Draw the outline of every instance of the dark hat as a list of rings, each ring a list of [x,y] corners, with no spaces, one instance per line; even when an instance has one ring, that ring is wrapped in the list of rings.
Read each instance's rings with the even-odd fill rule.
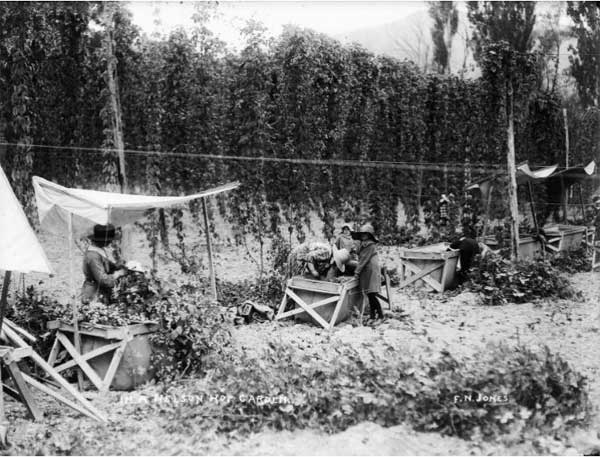
[[[367,223],[362,226],[361,226],[359,230],[355,232],[351,232],[351,235],[353,239],[358,240],[360,239],[362,234],[365,233],[369,235],[375,242],[379,242],[375,235],[375,231],[373,227],[370,223]]]
[[[103,242],[107,243],[115,238],[116,228],[111,224],[104,225],[98,224],[94,225],[93,234],[89,236],[89,239],[96,242]]]
[[[341,228],[342,231],[346,228],[350,230],[350,231],[352,230],[350,224],[346,223],[344,223]]]

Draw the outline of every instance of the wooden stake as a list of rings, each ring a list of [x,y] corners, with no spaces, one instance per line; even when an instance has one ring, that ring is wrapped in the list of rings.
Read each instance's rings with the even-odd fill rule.
[[[0,298],[0,331],[2,328],[3,322],[6,309],[7,299],[11,276],[11,271],[6,271],[4,277],[2,290]]]
[[[73,324],[74,328],[74,344],[78,353],[81,353],[81,342],[78,325],[78,305],[75,296],[73,277],[74,277],[73,264],[73,251],[72,247],[73,243],[73,238],[72,213],[69,213],[68,224],[68,240],[69,248],[68,246],[69,258],[69,281],[70,297],[72,301]],[[79,366],[76,370],[77,376],[78,387],[81,392],[83,389],[83,375]]]
[[[514,138],[514,128],[513,89],[512,82],[509,78],[507,85],[507,161],[509,180],[508,190],[510,214],[511,240],[511,258],[513,261],[518,260],[519,236],[518,206],[517,195],[516,166]]]
[[[585,227],[586,223],[586,219],[585,204],[583,199],[582,186],[581,181],[578,186],[578,193],[581,207],[582,211],[582,223]],[[586,238],[586,243],[587,241],[587,236]]]
[[[202,204],[203,214],[206,236],[207,249],[208,253],[209,265],[209,271],[211,287],[211,291],[213,296],[215,300],[217,300],[216,279],[215,275],[213,262],[211,242],[210,231],[207,208],[206,203],[206,198],[202,198]]]
[[[565,167],[568,168],[569,166],[569,135],[568,126],[567,109],[563,107],[563,115],[565,134]]]
[[[112,113],[111,120],[114,146],[117,151],[119,162],[119,181],[121,193],[126,193],[128,188],[125,163],[121,108],[118,83],[117,64],[113,40],[114,38],[114,11],[112,7],[107,4],[106,28],[105,43],[106,47],[107,75],[107,83],[109,91],[111,109]]]
[[[528,181],[528,192],[530,203],[531,211],[535,229],[537,234],[539,235],[539,227],[535,210],[533,195],[533,193],[531,181]]]
[[[569,164],[569,135],[568,126],[567,109],[563,107],[563,115],[565,134],[565,166],[568,170]],[[563,202],[563,220],[566,224],[567,220],[568,198],[568,188],[565,187],[563,179],[561,175],[561,186]]]

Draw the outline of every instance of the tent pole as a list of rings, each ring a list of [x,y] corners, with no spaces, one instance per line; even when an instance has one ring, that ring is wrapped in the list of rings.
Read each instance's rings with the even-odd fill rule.
[[[76,299],[73,278],[74,280],[73,259],[73,227],[72,222],[73,214],[69,213],[68,223],[69,267],[69,281],[70,297],[72,301],[74,335],[74,344],[77,352],[81,354],[81,343],[78,323],[79,319],[78,312],[78,305]],[[77,377],[78,387],[81,392],[83,389],[83,379],[81,370],[77,367]]]
[[[11,278],[11,271],[6,271],[4,277],[2,291],[0,299],[0,332],[2,327],[2,326],[6,309],[7,299],[8,292]]]
[[[8,423],[6,420],[4,403],[2,378],[1,373],[2,365],[0,362],[0,444],[4,447],[6,444],[6,439],[8,431]],[[5,271],[0,300],[0,333],[2,328],[7,301],[7,297],[11,278],[11,271]]]
[[[213,296],[216,301],[217,299],[216,281],[213,262],[211,242],[210,235],[210,230],[206,202],[206,198],[202,197],[202,203],[203,215],[205,228],[207,247],[209,263],[209,271],[211,287],[211,291]]]
[[[563,213],[563,221],[566,225],[567,221],[567,217],[568,199],[568,190],[565,186],[564,179],[562,175],[561,176],[561,190]]]
[[[530,203],[531,210],[532,214],[532,218],[534,223],[534,226],[536,231],[536,235],[539,235],[539,227],[537,219],[537,216],[535,212],[535,208],[534,203],[532,186],[531,181],[528,180],[528,192]]]
[[[485,243],[485,239],[490,223],[490,209],[492,197],[492,193],[494,188],[494,184],[490,184],[489,192],[485,203],[485,219],[484,224],[482,230],[481,238],[483,243]]]
[[[579,182],[578,189],[579,198],[582,211],[582,224],[587,226],[586,221],[586,217],[585,206],[583,198],[582,190],[582,186],[581,182]]]

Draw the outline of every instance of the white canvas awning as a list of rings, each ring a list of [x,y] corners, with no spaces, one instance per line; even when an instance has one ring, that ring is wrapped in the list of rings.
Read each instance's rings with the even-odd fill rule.
[[[110,223],[116,226],[123,226],[141,218],[147,210],[152,209],[169,207],[186,203],[193,200],[214,195],[237,188],[240,182],[234,182],[195,194],[186,196],[154,196],[126,194],[63,187],[52,182],[36,176],[33,181],[40,223],[42,228],[56,234],[67,234],[69,225],[69,214],[72,214],[73,232],[78,233],[89,232],[95,224],[105,224]]]
[[[532,171],[527,163],[517,166],[516,177],[519,183],[530,181],[534,181],[533,182],[546,179],[554,173],[558,167],[558,165],[555,165],[543,167],[534,171]]]
[[[0,210],[0,269],[6,271],[12,271],[24,273],[37,272],[52,274],[52,269],[46,255],[35,234],[2,168],[0,166],[0,193],[1,197]]]

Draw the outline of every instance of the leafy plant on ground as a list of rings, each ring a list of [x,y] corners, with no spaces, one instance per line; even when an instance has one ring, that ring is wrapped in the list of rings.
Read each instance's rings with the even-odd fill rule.
[[[591,257],[584,246],[575,250],[566,251],[562,251],[556,254],[551,258],[550,263],[552,266],[561,271],[571,274],[582,272],[587,272],[591,271]]]
[[[251,357],[243,351],[229,352],[208,360],[209,377],[175,388],[169,386],[169,392],[177,397],[200,399],[201,406],[180,404],[171,406],[159,405],[158,411],[173,419],[174,426],[195,429],[212,429],[224,433],[254,433],[264,428],[285,429],[319,428],[332,434],[364,421],[373,421],[383,426],[393,426],[408,420],[416,429],[434,431],[465,438],[494,438],[508,434],[511,439],[519,440],[525,433],[560,433],[589,420],[590,409],[584,377],[571,369],[566,362],[546,349],[540,351],[496,345],[486,348],[475,361],[459,361],[446,351],[431,360],[415,359],[400,353],[390,346],[383,351],[358,351],[350,347],[330,347],[334,354],[327,360],[307,355],[288,345],[272,342],[260,357]]]
[[[481,293],[483,303],[489,305],[500,305],[508,302],[515,303],[524,303],[543,298],[573,298],[579,295],[573,288],[567,278],[562,275],[549,261],[538,260],[534,261],[519,261],[514,263],[498,256],[485,256],[473,269],[470,275],[470,280],[466,287],[475,292]]]

